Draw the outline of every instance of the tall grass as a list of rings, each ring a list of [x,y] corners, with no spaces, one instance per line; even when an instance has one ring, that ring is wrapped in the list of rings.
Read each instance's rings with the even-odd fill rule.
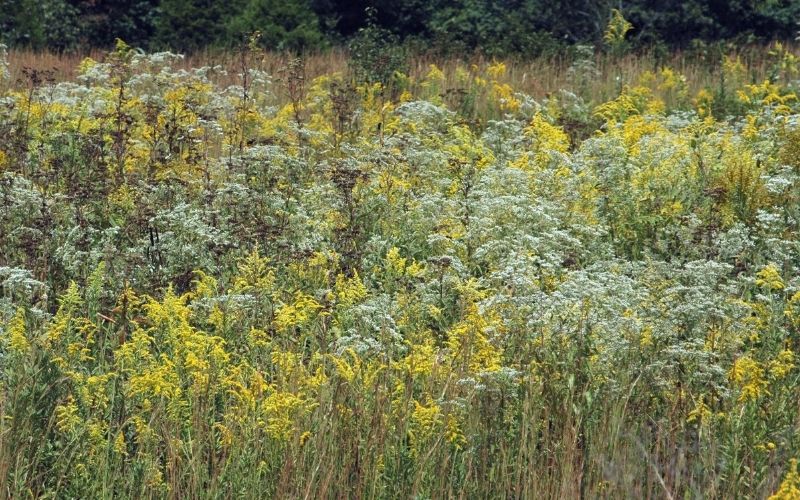
[[[627,54],[621,57],[599,51],[591,58],[598,73],[591,79],[586,97],[597,103],[608,101],[618,94],[622,83],[635,82],[642,73],[668,67],[683,75],[692,95],[704,88],[719,87],[723,55],[741,59],[747,69],[749,80],[760,81],[767,78],[772,68],[765,45],[722,47],[714,46],[694,50],[674,51],[664,54],[658,51],[646,50]],[[508,68],[500,80],[511,85],[515,90],[540,99],[574,85],[569,73],[576,57],[572,53],[528,59],[523,56],[507,59],[488,58],[479,54],[473,54],[463,58],[444,57],[421,53],[408,56],[405,69],[410,77],[416,81],[422,81],[433,63],[445,73],[445,88],[457,88],[456,68],[475,66],[476,72],[484,73],[487,67],[500,62]],[[102,61],[108,52],[96,49],[85,52],[58,53],[13,49],[9,53],[10,81],[24,82],[23,67],[53,72],[56,81],[69,81],[75,78],[80,62],[87,57]],[[214,51],[191,53],[175,64],[175,68],[186,69],[218,65],[226,74],[210,76],[214,83],[223,86],[238,83],[237,74],[240,70],[241,55],[234,51]],[[347,74],[349,57],[346,49],[332,49],[319,53],[310,53],[302,56],[306,74],[309,79],[332,73]],[[276,52],[262,52],[253,65],[271,75],[278,75],[296,55]],[[791,52],[797,52],[791,44],[786,47]]]

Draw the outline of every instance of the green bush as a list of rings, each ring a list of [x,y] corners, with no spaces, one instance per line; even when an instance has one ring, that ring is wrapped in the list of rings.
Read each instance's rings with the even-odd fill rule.
[[[232,14],[242,9],[242,0],[236,0],[224,4],[215,0],[162,0],[160,4],[155,25],[155,35],[154,46],[182,51],[193,51],[208,45],[214,45],[224,38],[227,34],[225,26]]]
[[[0,42],[18,46],[24,46],[36,49],[45,48],[60,50],[72,48],[78,45],[83,31],[82,23],[79,9],[64,0],[1,0],[0,5]]]
[[[248,0],[239,14],[231,18],[227,24],[227,31],[230,40],[238,40],[242,34],[258,31],[261,35],[260,42],[266,49],[285,50],[298,50],[321,47],[325,44],[318,17],[307,1],[289,2],[278,0]]]

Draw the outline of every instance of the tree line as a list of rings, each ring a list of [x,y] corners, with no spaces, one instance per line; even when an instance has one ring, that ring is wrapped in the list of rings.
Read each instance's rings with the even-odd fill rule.
[[[240,44],[244,33],[259,31],[261,45],[276,50],[316,50],[343,44],[367,26],[376,27],[409,45],[457,53],[478,50],[492,56],[519,54],[538,55],[577,43],[592,43],[600,40],[612,9],[621,9],[634,26],[628,36],[633,45],[676,47],[686,46],[694,41],[789,39],[795,37],[800,17],[800,0],[665,0],[656,2],[646,0],[241,0],[0,0],[0,42],[12,46],[63,51],[83,47],[110,47],[117,37],[148,50],[168,49],[189,52],[202,49],[231,47]]]

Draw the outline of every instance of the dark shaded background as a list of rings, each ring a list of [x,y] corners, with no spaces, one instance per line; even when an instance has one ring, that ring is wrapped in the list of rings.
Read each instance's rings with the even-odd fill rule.
[[[244,33],[256,30],[262,31],[261,42],[265,48],[297,50],[320,49],[344,43],[368,23],[368,11],[375,27],[391,32],[409,46],[453,53],[480,50],[488,55],[540,55],[576,43],[599,43],[612,8],[619,8],[634,26],[628,38],[633,46],[685,47],[694,40],[712,41],[731,40],[739,42],[795,38],[800,16],[800,0],[642,0],[620,1],[598,0],[184,0],[0,0],[0,41],[9,45],[52,50],[111,46],[117,36],[132,45],[152,50],[167,49],[188,52],[200,49],[233,46],[240,42]]]

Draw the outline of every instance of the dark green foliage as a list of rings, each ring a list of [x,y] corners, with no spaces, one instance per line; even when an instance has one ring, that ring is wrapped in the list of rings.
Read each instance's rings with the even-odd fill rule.
[[[287,2],[280,0],[248,0],[239,14],[230,19],[228,23],[228,33],[232,41],[236,40],[244,34],[258,31],[261,35],[260,42],[265,48],[281,50],[287,49],[296,50],[320,47],[326,43],[320,30],[319,19],[308,3],[303,1]]]
[[[111,47],[117,38],[133,41],[143,41],[150,40],[154,34],[159,12],[157,8],[159,4],[158,0],[108,0],[104,1],[90,0],[81,0],[75,3],[80,12],[84,25],[85,35],[89,43],[96,46]]]
[[[626,15],[634,25],[636,30],[634,37],[642,43],[661,41],[674,45],[683,45],[694,39],[711,40],[758,37],[763,38],[791,38],[798,27],[796,22],[800,13],[800,2],[793,0],[773,0],[689,1],[669,0],[658,2],[650,2],[639,0],[631,3],[625,9]]]
[[[429,22],[430,31],[440,47],[449,47],[451,52],[480,49],[491,55],[504,55],[517,53],[535,55],[558,46],[559,42],[556,37],[560,35],[565,39],[576,39],[584,37],[570,34],[557,25],[538,1],[524,0],[498,1],[462,0],[436,10]]]
[[[58,50],[71,48],[78,45],[83,28],[79,9],[64,0],[0,0],[0,43],[37,48],[48,48]]]
[[[800,4],[797,0],[667,0],[660,2],[633,0],[623,3],[605,0],[290,0],[0,0],[0,42],[16,46],[62,50],[79,46],[110,47],[118,37],[140,47],[190,51],[211,46],[230,46],[238,44],[248,32],[260,31],[265,48],[298,50],[318,49],[356,37],[363,38],[361,30],[369,25],[368,10],[372,12],[372,26],[394,34],[400,41],[415,41],[413,45],[452,54],[478,49],[487,55],[503,56],[516,54],[530,56],[560,51],[565,44],[600,42],[612,8],[619,8],[635,27],[628,36],[634,46],[654,46],[689,47],[692,41],[790,39],[796,35]]]
[[[227,36],[225,24],[232,14],[240,10],[243,4],[242,0],[236,0],[229,2],[222,2],[215,0],[161,0],[156,23],[155,44],[161,48],[169,48],[180,51],[190,51],[198,49],[222,39]]]
[[[375,11],[370,9],[370,17],[366,27],[360,29],[350,42],[349,47],[351,54],[351,67],[356,80],[363,82],[389,84],[395,72],[401,70],[405,61],[404,52],[400,45],[398,37],[391,32],[377,25],[374,17]]]

